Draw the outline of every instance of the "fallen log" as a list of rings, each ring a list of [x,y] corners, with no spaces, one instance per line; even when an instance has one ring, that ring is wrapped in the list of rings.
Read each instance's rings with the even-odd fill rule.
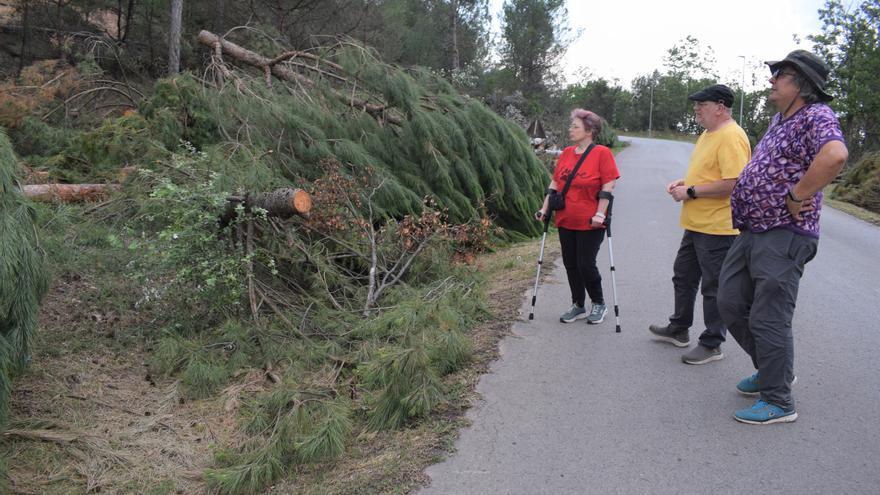
[[[270,85],[269,73],[280,79],[310,87],[316,84],[312,80],[284,66],[280,62],[296,56],[302,56],[300,52],[288,52],[272,59],[266,57],[242,47],[206,30],[202,30],[198,35],[198,41],[218,53],[230,56],[236,60],[252,66],[261,70],[267,75],[267,81]],[[346,102],[351,107],[364,110],[375,118],[384,120],[399,126],[402,125],[402,120],[394,115],[388,114],[386,106],[369,103],[352,95],[347,95],[331,88],[334,95]],[[339,67],[337,64],[328,65]],[[340,76],[333,75],[334,79]]]
[[[241,204],[247,212],[255,208],[266,210],[268,217],[289,218],[295,215],[304,216],[308,215],[312,206],[311,195],[303,189],[281,188],[274,191],[258,193],[251,195],[226,197],[229,203],[219,222],[221,228],[227,226],[236,217],[236,207]]]
[[[106,199],[109,194],[119,190],[121,186],[117,184],[32,184],[22,186],[21,191],[24,196],[34,201],[45,202],[51,202],[74,203],[96,201]]]
[[[228,199],[232,204],[233,209],[235,203],[244,203],[245,209],[250,209],[255,207],[263,209],[267,211],[269,216],[284,218],[289,218],[295,215],[308,215],[312,205],[310,194],[302,189],[285,188],[281,188],[274,191],[254,194],[243,197],[239,196],[230,196]]]

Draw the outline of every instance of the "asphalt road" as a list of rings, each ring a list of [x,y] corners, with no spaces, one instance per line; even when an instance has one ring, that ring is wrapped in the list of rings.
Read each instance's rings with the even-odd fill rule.
[[[687,143],[631,138],[632,145],[617,156],[622,176],[618,186],[613,239],[623,333],[616,334],[611,316],[602,325],[560,324],[557,317],[570,303],[562,265],[557,262],[552,279],[541,287],[534,321],[520,320],[501,344],[501,357],[477,386],[484,399],[467,414],[474,424],[463,431],[453,456],[426,471],[433,481],[421,494],[879,494],[880,490],[880,238],[879,228],[827,207],[823,212],[818,256],[805,268],[794,322],[797,383],[793,391],[799,415],[796,423],[756,426],[735,423],[732,412],[753,402],[735,393],[736,382],[754,371],[747,356],[731,338],[723,347],[726,359],[700,367],[680,363],[681,349],[650,340],[647,325],[665,322],[672,309],[672,265],[681,235],[678,219],[679,208],[663,190],[668,182],[684,175],[692,146]],[[612,300],[606,241],[600,254],[607,302]],[[530,293],[524,295],[521,313],[527,315]]]

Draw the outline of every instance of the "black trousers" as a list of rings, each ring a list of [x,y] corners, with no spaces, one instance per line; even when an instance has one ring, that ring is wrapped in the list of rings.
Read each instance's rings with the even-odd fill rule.
[[[571,292],[572,302],[581,306],[585,305],[585,292],[589,294],[591,301],[597,304],[605,304],[602,289],[602,279],[596,263],[596,258],[605,234],[604,229],[588,230],[571,230],[560,227],[558,228],[563,260]]]
[[[733,245],[722,267],[719,289],[719,310],[733,337],[750,356],[758,374],[761,399],[787,410],[795,408],[791,394],[791,383],[793,379],[794,350],[792,324],[800,282],[805,266],[817,253],[818,239],[797,234],[781,227],[762,233],[742,232]]]
[[[673,269],[673,282],[675,298],[674,314],[669,317],[670,326],[682,330],[688,330],[693,323],[693,315],[698,287],[703,297],[703,310],[705,329],[699,337],[699,344],[709,348],[716,348],[725,341],[726,329],[718,309],[717,296],[720,272],[726,255],[737,236],[731,235],[713,235],[685,230]]]

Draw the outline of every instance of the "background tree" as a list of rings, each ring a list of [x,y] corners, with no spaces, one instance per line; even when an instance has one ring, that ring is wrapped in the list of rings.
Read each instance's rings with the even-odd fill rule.
[[[567,11],[564,0],[507,0],[503,5],[500,54],[503,68],[515,78],[513,88],[522,91],[529,99],[546,95],[548,91],[548,85],[558,79],[557,66],[568,45],[567,36],[569,32],[566,21]]]
[[[475,65],[482,65],[488,53],[488,0],[386,0],[379,3],[378,9],[381,25],[374,38],[363,41],[376,47],[386,60],[405,65],[421,65],[439,69],[450,73]],[[448,19],[448,22],[437,22],[441,19]]]
[[[815,50],[829,62],[832,68],[830,84],[830,90],[836,97],[832,105],[841,117],[841,123],[852,158],[858,158],[867,151],[880,149],[880,50],[880,0],[870,0],[846,9],[840,0],[829,0],[819,12],[823,24],[821,33],[809,38],[815,45]]]
[[[601,77],[596,79],[570,85],[563,92],[567,107],[579,107],[588,108],[615,125],[615,118],[618,106],[621,102],[621,96],[624,92],[623,88],[615,81],[609,81]]]

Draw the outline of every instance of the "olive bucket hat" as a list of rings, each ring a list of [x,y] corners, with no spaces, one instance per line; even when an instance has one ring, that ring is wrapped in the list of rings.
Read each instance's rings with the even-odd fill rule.
[[[805,50],[796,50],[791,52],[782,60],[764,62],[769,66],[771,73],[775,73],[780,68],[787,65],[793,67],[801,73],[815,88],[821,100],[827,102],[832,100],[833,96],[828,93],[825,88],[830,69],[824,61],[814,54]]]

